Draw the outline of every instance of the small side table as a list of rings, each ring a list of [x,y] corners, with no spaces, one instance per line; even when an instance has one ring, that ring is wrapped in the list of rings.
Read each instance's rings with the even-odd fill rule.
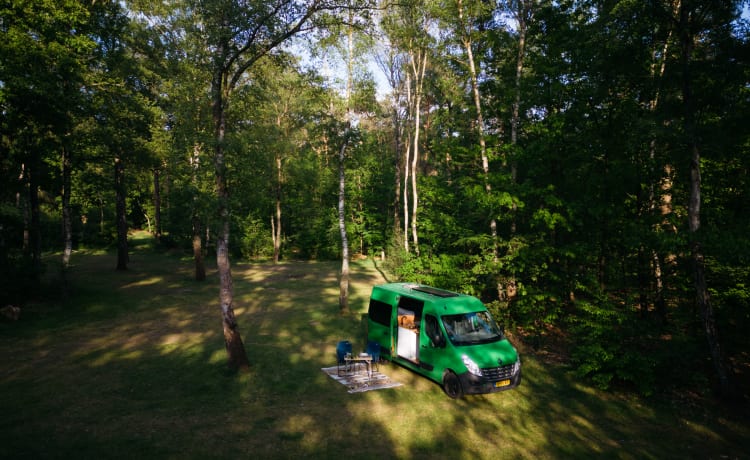
[[[356,372],[357,364],[364,364],[366,365],[368,381],[372,375],[372,355],[364,353],[357,355],[346,355],[344,358],[347,364],[353,366],[355,374]]]

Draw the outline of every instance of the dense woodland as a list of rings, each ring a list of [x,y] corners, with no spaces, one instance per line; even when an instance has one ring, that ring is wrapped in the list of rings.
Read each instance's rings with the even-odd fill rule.
[[[219,301],[230,367],[248,366],[234,312],[230,259],[341,259],[340,310],[347,313],[348,260],[361,256],[373,257],[400,280],[416,281],[480,296],[508,330],[539,349],[554,347],[579,375],[602,387],[630,388],[647,395],[679,388],[718,389],[723,395],[740,395],[749,373],[750,281],[750,37],[744,0],[405,0],[389,3],[361,0],[130,0],[1,0],[0,5],[0,305],[23,305],[46,276],[59,269],[62,293],[78,248],[110,247],[118,253],[116,270],[128,269],[128,232],[134,228],[152,231],[159,246],[193,255],[196,280],[206,279],[206,258],[217,262]]]

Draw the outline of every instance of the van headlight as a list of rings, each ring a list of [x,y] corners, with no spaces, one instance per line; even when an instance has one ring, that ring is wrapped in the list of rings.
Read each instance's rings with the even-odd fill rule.
[[[512,374],[515,375],[520,371],[521,367],[521,362],[520,357],[519,357],[513,366]]]
[[[481,370],[477,364],[466,355],[464,355],[466,354],[462,355],[462,360],[468,371],[469,372],[477,376],[481,376],[483,375]]]

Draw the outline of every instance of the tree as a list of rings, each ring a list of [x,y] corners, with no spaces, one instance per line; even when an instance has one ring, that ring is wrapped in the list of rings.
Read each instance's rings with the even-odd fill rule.
[[[75,1],[65,1],[52,4],[30,3],[4,3],[0,8],[0,16],[4,37],[0,49],[0,100],[9,150],[15,154],[17,172],[27,183],[27,198],[22,201],[29,204],[30,218],[30,252],[34,276],[40,275],[42,243],[39,197],[40,187],[52,188],[47,181],[51,175],[44,164],[59,164],[61,169],[63,197],[62,207],[64,248],[62,264],[64,272],[69,264],[72,247],[70,206],[71,136],[82,105],[81,89],[85,73],[85,63],[94,42],[86,35],[89,12],[85,5]],[[53,159],[54,152],[58,152],[59,160]]]
[[[149,81],[149,73],[144,64],[144,54],[136,48],[142,43],[137,40],[137,25],[129,20],[127,13],[118,2],[103,3],[93,11],[102,27],[97,45],[95,66],[92,71],[91,95],[99,140],[106,150],[108,159],[112,162],[115,197],[117,245],[117,270],[126,270],[129,262],[127,204],[127,168],[136,169],[147,164],[150,154],[148,147],[153,119],[152,104],[152,85]]]
[[[216,180],[217,207],[220,223],[216,244],[217,264],[220,281],[220,304],[225,342],[229,357],[229,366],[234,369],[248,369],[249,363],[236,320],[233,305],[233,291],[229,253],[230,220],[228,179],[225,142],[227,125],[227,110],[234,92],[244,81],[247,72],[258,60],[272,52],[292,37],[312,29],[319,15],[339,8],[338,3],[321,0],[298,1],[294,0],[275,0],[271,2],[218,0],[191,5],[204,27],[208,46],[211,51],[211,97],[214,145],[213,149]]]
[[[709,350],[720,385],[721,393],[726,396],[732,396],[734,392],[731,376],[721,348],[714,310],[709,293],[706,277],[705,255],[699,231],[701,227],[701,149],[699,131],[699,113],[696,107],[696,82],[694,77],[696,62],[703,59],[711,59],[714,50],[701,48],[712,45],[699,38],[705,33],[719,38],[728,31],[728,24],[739,9],[739,3],[729,2],[696,2],[689,0],[681,0],[676,10],[677,14],[676,20],[679,39],[681,72],[681,93],[683,105],[683,129],[684,143],[689,159],[690,188],[688,211],[688,227],[690,234],[690,250],[693,268],[696,303],[700,311]]]
[[[417,217],[419,206],[417,168],[419,164],[422,126],[421,116],[425,78],[430,52],[431,35],[429,30],[432,19],[422,1],[404,2],[382,19],[382,25],[392,43],[404,52],[407,77],[405,86],[407,107],[412,132],[404,146],[403,160],[404,174],[404,249],[409,252],[409,233],[411,233],[412,244],[415,254],[419,254]],[[411,191],[411,202],[408,198]]]

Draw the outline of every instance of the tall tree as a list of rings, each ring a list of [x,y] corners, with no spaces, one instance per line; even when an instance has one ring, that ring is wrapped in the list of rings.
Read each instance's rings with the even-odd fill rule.
[[[4,126],[8,131],[8,144],[17,159],[16,169],[27,182],[27,192],[30,214],[30,252],[34,274],[38,275],[41,268],[42,235],[40,225],[40,210],[39,199],[40,187],[52,188],[47,180],[51,177],[44,164],[59,164],[63,178],[63,272],[67,268],[72,250],[70,204],[70,177],[72,148],[71,137],[82,102],[82,86],[85,73],[85,64],[94,42],[86,33],[89,20],[89,12],[86,5],[75,1],[51,2],[6,2],[0,5],[0,17],[4,38],[0,47],[0,96]],[[54,159],[53,154],[57,151],[58,159]]]
[[[729,33],[729,25],[736,16],[739,10],[740,3],[719,1],[701,2],[690,0],[680,0],[676,17],[679,39],[681,71],[681,93],[683,105],[683,129],[684,143],[689,161],[690,186],[688,212],[688,226],[690,234],[690,249],[693,266],[695,297],[701,315],[710,353],[723,395],[730,396],[734,391],[730,372],[721,348],[714,310],[706,278],[706,266],[702,238],[699,232],[701,228],[701,144],[699,131],[700,117],[696,103],[696,93],[701,90],[696,88],[695,66],[702,60],[711,60],[715,52],[709,47],[717,45],[701,38],[706,35],[721,39],[723,34]]]
[[[422,129],[422,108],[425,84],[425,79],[431,48],[432,39],[430,32],[432,18],[424,2],[420,0],[401,3],[384,17],[381,23],[391,42],[403,52],[406,57],[405,62],[407,76],[405,86],[411,132],[404,146],[403,162],[404,172],[404,248],[409,251],[409,234],[415,254],[419,256],[417,216],[419,208],[418,175]]]
[[[128,13],[119,2],[105,2],[97,5],[93,12],[101,27],[96,50],[96,64],[93,70],[92,96],[99,139],[106,148],[112,169],[115,198],[117,246],[116,270],[126,270],[129,262],[127,202],[128,196],[128,167],[133,175],[138,169],[147,168],[149,153],[148,144],[150,137],[153,119],[152,104],[153,86],[150,80],[150,73],[145,65],[145,54],[141,47],[146,45],[138,40],[138,24],[130,20]]]
[[[234,369],[249,369],[249,363],[234,312],[234,297],[229,252],[230,223],[228,178],[226,153],[227,110],[235,90],[245,82],[246,72],[262,57],[272,52],[292,37],[315,27],[314,21],[320,14],[338,9],[340,4],[324,0],[276,0],[272,1],[216,0],[192,5],[198,15],[197,19],[204,25],[208,46],[211,50],[211,96],[214,143],[213,150],[216,181],[217,207],[220,223],[216,244],[217,264],[220,281],[220,304],[225,343],[229,359],[229,366]]]

